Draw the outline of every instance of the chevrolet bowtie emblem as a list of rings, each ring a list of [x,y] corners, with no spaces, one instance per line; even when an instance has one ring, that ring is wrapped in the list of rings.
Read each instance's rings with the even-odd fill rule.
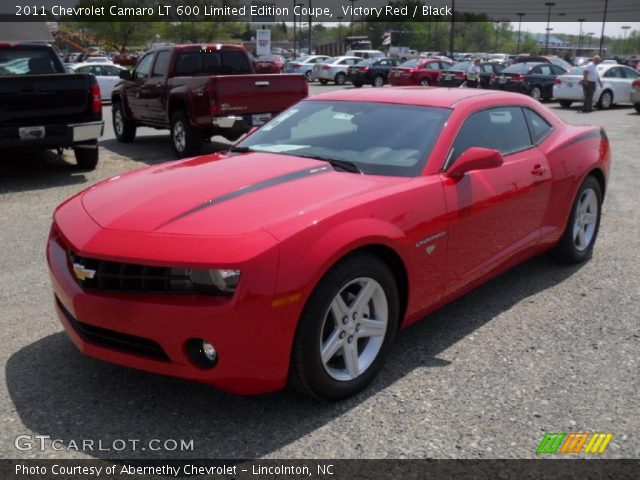
[[[74,262],[73,266],[73,270],[76,277],[79,281],[83,281],[87,279],[92,279],[97,271],[95,270],[87,269],[82,265]]]
[[[436,245],[434,244],[427,246],[425,250],[428,255],[430,255],[435,251],[436,247]]]

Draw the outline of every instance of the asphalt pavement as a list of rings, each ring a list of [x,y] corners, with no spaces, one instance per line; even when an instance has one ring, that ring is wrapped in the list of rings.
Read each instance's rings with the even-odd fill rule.
[[[384,368],[370,387],[352,399],[332,404],[315,401],[288,391],[257,397],[235,397],[202,385],[123,368],[82,356],[67,338],[55,316],[44,251],[53,208],[68,197],[98,181],[126,171],[173,159],[167,132],[143,128],[135,142],[127,145],[116,142],[110,124],[110,108],[105,107],[106,131],[101,143],[101,161],[95,172],[79,173],[69,152],[62,159],[54,154],[3,154],[0,163],[0,335],[2,370],[0,374],[0,456],[4,458],[254,458],[532,458],[545,432],[612,432],[614,436],[604,458],[640,458],[640,207],[640,116],[631,108],[620,108],[584,115],[547,104],[570,123],[605,125],[613,148],[613,167],[599,236],[592,260],[580,266],[557,265],[544,254],[516,267],[400,333]],[[194,441],[192,451],[157,451],[127,448],[122,451],[76,450],[68,447],[88,439],[109,447],[118,439]],[[48,435],[65,447],[59,451],[48,448],[16,449],[18,435]],[[222,148],[225,142],[214,141],[206,151]],[[312,86],[312,94],[336,87]]]

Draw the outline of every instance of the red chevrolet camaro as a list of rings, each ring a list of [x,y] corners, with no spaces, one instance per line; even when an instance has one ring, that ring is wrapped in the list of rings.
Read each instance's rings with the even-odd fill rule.
[[[548,249],[564,262],[580,262],[589,259],[596,239],[610,164],[610,147],[604,131],[598,127],[570,126],[532,98],[504,92],[416,87],[331,92],[309,98],[288,109],[226,152],[159,165],[108,179],[70,198],[56,210],[47,249],[57,313],[69,336],[83,353],[117,364],[207,383],[240,395],[274,391],[290,383],[309,394],[328,399],[342,399],[365,387],[380,369],[397,331],[515,264]]]

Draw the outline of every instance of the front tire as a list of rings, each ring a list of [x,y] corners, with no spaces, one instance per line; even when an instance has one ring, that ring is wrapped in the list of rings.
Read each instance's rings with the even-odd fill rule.
[[[395,280],[387,265],[377,257],[367,253],[359,253],[343,260],[334,266],[319,283],[307,302],[300,319],[294,344],[290,377],[292,385],[302,393],[327,400],[340,400],[353,395],[367,386],[377,374],[389,352],[399,321],[399,295]]]
[[[112,104],[112,120],[114,132],[118,141],[124,143],[132,142],[135,138],[136,134],[136,124],[130,120],[127,119],[124,110],[124,108],[121,101],[117,101]]]
[[[598,181],[592,176],[588,176],[580,187],[573,204],[570,216],[563,235],[558,245],[552,253],[557,260],[568,263],[580,263],[590,258],[593,250],[600,224],[602,201],[602,190]]]
[[[197,155],[202,152],[202,135],[201,131],[191,125],[187,113],[179,109],[172,115],[171,124],[171,133],[172,147],[175,155],[179,158],[183,158]]]
[[[379,75],[373,79],[373,87],[380,88],[384,86],[385,82],[384,77],[383,77]]]

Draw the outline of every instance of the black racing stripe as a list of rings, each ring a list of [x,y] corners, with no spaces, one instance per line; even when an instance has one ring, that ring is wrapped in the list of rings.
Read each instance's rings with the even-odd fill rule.
[[[587,139],[595,137],[602,137],[603,129],[597,129],[599,130],[594,130],[585,133],[575,138],[568,141],[568,142],[561,145],[555,149],[557,151],[568,147],[576,143],[578,143]]]
[[[241,196],[288,182],[293,181],[322,173],[327,173],[333,169],[329,166],[323,166],[314,168],[301,170],[289,173],[243,187],[213,199],[210,199],[174,217],[160,225],[157,230],[175,221],[192,214],[215,205],[237,198]]]

